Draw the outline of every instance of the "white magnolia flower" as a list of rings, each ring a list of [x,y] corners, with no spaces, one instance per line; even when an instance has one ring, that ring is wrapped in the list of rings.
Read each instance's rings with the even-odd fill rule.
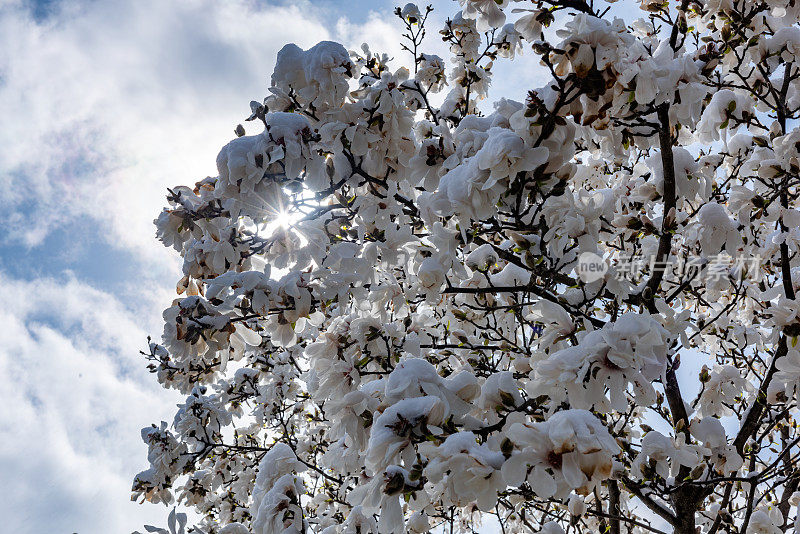
[[[585,501],[583,496],[574,493],[569,496],[568,504],[568,508],[572,516],[581,516],[585,513],[587,509]]]
[[[304,51],[294,44],[287,45],[279,52],[271,84],[280,91],[272,101],[268,101],[271,109],[279,109],[279,103],[283,95],[293,93],[301,104],[312,104],[318,111],[336,107],[344,100],[348,89],[347,80],[352,63],[346,49],[338,43],[323,41],[308,50]]]
[[[547,421],[540,423],[512,424],[507,431],[508,437],[518,450],[502,465],[502,474],[510,486],[519,486],[526,480],[539,498],[566,498],[571,489],[583,495],[588,493],[611,473],[612,457],[619,452],[619,446],[601,422],[588,411],[572,409],[554,413]]]
[[[441,445],[428,448],[429,463],[425,470],[425,474],[432,483],[442,483],[445,499],[458,506],[463,506],[475,501],[480,509],[486,511],[492,510],[497,502],[497,493],[506,487],[506,483],[500,471],[504,458],[501,452],[492,450],[485,444],[479,445],[473,432],[461,432],[448,436]]]
[[[421,13],[418,6],[413,3],[408,3],[402,8],[400,16],[404,19],[408,21],[413,24],[417,23],[421,18]]]
[[[776,365],[777,371],[774,376],[774,381],[782,385],[785,391],[786,398],[792,398],[792,392],[800,382],[800,351],[794,348],[787,350],[787,353],[776,361]]]
[[[412,453],[411,458],[406,453],[407,464],[413,464],[413,450],[406,450],[414,437],[424,439],[426,431],[442,423],[447,414],[445,404],[436,397],[425,396],[403,400],[389,407],[375,419],[369,441],[366,458],[366,466],[374,473],[380,473],[389,465],[395,462],[396,457],[407,452]]]
[[[646,405],[656,399],[652,381],[660,378],[666,367],[667,331],[649,315],[627,314],[620,317],[616,322],[607,324],[603,329],[591,332],[582,339],[579,345],[559,350],[534,365],[535,372],[540,379],[532,389],[536,393],[546,391],[558,398],[568,398],[573,406],[584,408],[607,406],[616,407],[627,406],[627,391],[641,404]]]
[[[742,245],[742,239],[737,227],[725,211],[723,207],[716,203],[710,202],[701,207],[698,213],[699,220],[702,227],[700,235],[700,242],[703,252],[707,256],[712,256],[719,253],[724,246],[729,255],[734,256]]]
[[[743,393],[749,393],[754,389],[752,384],[742,376],[741,372],[732,365],[716,366],[711,372],[700,397],[700,411],[704,416],[721,417],[728,416],[734,413],[730,407],[735,403],[735,399]]]
[[[493,374],[486,380],[481,388],[481,394],[477,404],[484,409],[489,410],[493,410],[505,406],[506,408],[515,407],[521,405],[523,401],[520,392],[520,386],[514,378],[513,373],[509,371],[506,371]]]
[[[549,521],[544,524],[540,532],[542,534],[564,534],[564,530],[559,524],[554,521]]]
[[[666,480],[676,476],[682,466],[692,468],[696,467],[701,461],[700,450],[696,447],[690,446],[685,443],[683,434],[674,439],[655,431],[650,431],[642,439],[640,451],[631,467],[631,472],[634,477],[645,479],[652,478],[654,473]]]
[[[784,530],[780,527],[784,524],[784,519],[778,508],[771,508],[769,509],[758,509],[753,512],[747,530],[747,534],[781,534]]]
[[[446,274],[447,270],[442,265],[436,258],[430,257],[423,260],[417,272],[417,277],[422,290],[426,295],[433,296],[438,295],[446,279]]]
[[[306,531],[307,523],[303,516],[303,512],[299,505],[300,496],[304,493],[302,478],[292,474],[286,474],[279,478],[268,490],[264,492],[260,499],[254,499],[251,507],[253,514],[252,528],[254,534],[300,534]]]
[[[531,42],[537,40],[541,37],[542,25],[539,19],[543,11],[538,10],[526,10],[526,14],[517,19],[514,23],[514,27],[521,35],[524,39]]]
[[[746,96],[727,89],[723,89],[715,92],[711,100],[704,110],[701,120],[698,125],[698,140],[706,144],[720,139],[720,132],[729,127],[733,129],[737,122],[744,120],[744,116],[754,114],[752,101]]]
[[[502,9],[508,5],[509,0],[458,0],[462,7],[462,15],[466,18],[477,19],[478,23],[478,29],[483,31],[489,28],[499,28],[504,24],[506,17]]]
[[[743,464],[743,460],[733,445],[729,445],[722,423],[716,418],[707,417],[699,420],[696,419],[691,422],[690,429],[692,436],[702,442],[705,447],[709,450],[711,459],[717,470],[727,476],[729,476],[739,470]]]
[[[493,246],[487,243],[479,246],[467,255],[464,262],[471,270],[485,271],[491,268],[498,261],[498,256]]]

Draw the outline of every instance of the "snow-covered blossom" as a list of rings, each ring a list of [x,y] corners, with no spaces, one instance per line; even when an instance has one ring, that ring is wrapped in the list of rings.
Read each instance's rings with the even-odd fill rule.
[[[582,516],[586,511],[586,505],[584,499],[581,495],[575,494],[574,493],[570,495],[568,502],[568,508],[572,516]]]
[[[481,510],[488,511],[494,508],[497,500],[497,493],[506,487],[506,483],[500,471],[504,461],[503,454],[499,451],[493,451],[485,444],[479,445],[475,435],[469,431],[449,435],[441,445],[432,448],[425,473],[431,482],[436,483],[443,480],[443,490],[446,500],[461,507],[475,501]]]
[[[523,47],[522,36],[516,28],[514,24],[509,23],[504,25],[496,35],[494,41],[498,45],[499,56],[506,58],[512,58],[516,55],[522,53]]]
[[[556,398],[568,398],[573,406],[584,408],[598,408],[612,407],[619,409],[628,404],[628,390],[636,402],[645,405],[655,401],[655,391],[651,382],[660,378],[666,367],[666,355],[668,340],[666,331],[650,315],[626,314],[613,323],[609,323],[602,329],[588,333],[578,345],[560,350],[535,364],[536,375],[542,378],[536,384],[536,391],[546,392]]]
[[[407,3],[402,9],[400,14],[401,18],[408,21],[412,24],[417,24],[422,17],[419,7],[413,3]]]
[[[339,43],[324,41],[305,51],[293,44],[287,45],[280,50],[272,77],[272,84],[275,94],[267,100],[271,109],[290,108],[295,99],[299,105],[308,105],[321,112],[341,105],[346,97],[348,86],[347,78],[351,76],[352,63],[346,49]]]
[[[743,464],[743,460],[736,450],[734,446],[729,444],[722,424],[718,419],[711,417],[707,417],[702,419],[692,421],[690,425],[690,433],[703,444],[710,452],[711,459],[716,469],[725,475],[729,475],[739,470]]]
[[[504,184],[495,179],[490,178],[490,173],[479,168],[477,157],[472,157],[443,176],[440,180],[438,194],[439,198],[448,202],[446,210],[442,210],[443,213],[455,213],[472,219],[479,220],[485,217],[496,209],[496,204],[504,189]]]
[[[700,410],[704,416],[720,417],[732,415],[733,411],[730,407],[741,394],[752,391],[753,387],[741,374],[737,369],[730,365],[716,366],[709,374],[704,385],[699,404]]]
[[[511,486],[518,486],[526,481],[540,498],[565,498],[570,491],[574,490],[583,495],[588,494],[598,484],[610,475],[613,456],[619,452],[619,447],[600,420],[586,410],[568,410],[554,413],[547,421],[540,423],[515,423],[507,431],[509,439],[518,448],[502,466],[502,474]]]
[[[282,443],[276,443],[264,456],[259,465],[252,496],[254,501],[251,506],[254,532],[258,534],[268,534],[289,532],[298,534],[305,531],[306,525],[302,510],[299,506],[299,498],[304,493],[303,482],[295,473],[305,470],[305,466],[297,460],[296,455],[290,447]]]
[[[287,474],[280,477],[257,501],[254,497],[253,508],[255,512],[253,518],[252,526],[254,534],[281,534],[285,533],[300,534],[307,530],[307,523],[303,516],[303,512],[299,505],[300,497],[304,492],[301,479],[294,474]]]
[[[515,380],[512,372],[506,371],[491,375],[486,381],[481,388],[481,394],[478,402],[481,407],[488,410],[492,410],[503,406],[512,407],[520,405],[522,401],[519,384]]]
[[[427,396],[402,400],[387,409],[374,421],[374,428],[370,437],[366,459],[366,465],[374,474],[382,471],[396,459],[397,455],[405,454],[408,464],[413,464],[413,456],[408,458],[409,453],[413,454],[413,450],[407,448],[411,443],[413,438],[425,438],[430,428],[441,424],[447,415],[444,403],[436,397]]]
[[[710,101],[703,112],[702,118],[698,124],[698,140],[704,143],[709,143],[720,139],[720,131],[724,131],[728,128],[734,129],[740,122],[746,122],[747,118],[754,114],[752,101],[746,96],[727,89],[723,89],[714,93]]]
[[[161,339],[148,339],[142,353],[155,379],[182,394],[173,421],[144,429],[149,461],[133,483],[134,498],[195,508],[197,533],[385,534],[486,531],[480,520],[491,514],[506,532],[589,532],[656,528],[665,532],[780,532],[795,523],[800,493],[794,491],[800,375],[800,181],[800,4],[786,0],[663,3],[647,0],[619,9],[581,0],[461,0],[450,18],[411,3],[394,10],[402,35],[399,55],[325,41],[306,49],[290,44],[280,50],[264,99],[251,101],[245,122],[217,155],[215,175],[167,190],[167,207],[155,218],[156,239],[182,256],[174,300],[165,311]],[[520,100],[494,94],[516,74]],[[597,276],[586,277],[585,263],[598,267]],[[432,21],[444,21],[433,41]]]
[[[174,501],[170,489],[170,481],[176,475],[182,472],[188,462],[187,445],[177,440],[172,432],[167,429],[167,424],[163,421],[160,426],[152,425],[141,430],[141,438],[148,446],[148,461],[152,467],[136,475],[132,490],[135,497],[142,496],[145,500],[155,503],[161,502],[168,504]]]

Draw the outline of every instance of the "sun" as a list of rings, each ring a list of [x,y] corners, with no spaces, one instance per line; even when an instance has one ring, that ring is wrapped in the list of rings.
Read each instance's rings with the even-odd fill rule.
[[[289,228],[295,218],[292,214],[287,211],[280,211],[275,219],[274,224],[278,227],[284,229]]]

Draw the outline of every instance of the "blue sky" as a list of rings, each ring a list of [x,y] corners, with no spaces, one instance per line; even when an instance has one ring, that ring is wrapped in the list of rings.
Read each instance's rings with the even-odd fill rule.
[[[138,439],[140,427],[172,418],[179,397],[158,387],[138,353],[147,335],[160,336],[160,312],[171,303],[180,268],[175,254],[156,243],[152,221],[163,206],[165,187],[192,183],[214,172],[216,153],[233,135],[233,128],[249,114],[249,101],[264,98],[277,51],[289,41],[306,48],[323,39],[337,40],[354,49],[365,41],[373,48],[404,59],[396,37],[400,32],[391,10],[401,3],[382,0],[273,2],[250,0],[136,0],[0,0],[0,199],[0,375],[0,393],[6,405],[0,412],[0,513],[5,531],[18,533],[75,532],[82,534],[129,532],[147,523],[165,524],[166,508],[129,502],[131,477],[146,466],[146,447]],[[543,71],[530,52],[512,65],[497,62],[492,94],[523,100],[527,90],[543,85]],[[458,9],[456,0],[438,0],[426,50],[447,57],[436,32],[443,19]],[[694,376],[702,362],[688,359],[680,371]]]
[[[165,508],[128,502],[132,476],[146,465],[146,448],[138,439],[140,427],[171,419],[178,396],[160,389],[146,371],[138,353],[147,335],[160,336],[160,312],[170,304],[180,269],[176,256],[156,243],[151,222],[163,206],[165,187],[192,183],[214,172],[216,152],[233,136],[233,128],[249,114],[249,101],[263,98],[277,51],[289,41],[306,48],[322,39],[334,39],[356,49],[363,41],[398,58],[405,56],[397,44],[398,26],[392,14],[396,2],[322,0],[293,2],[185,0],[177,3],[154,0],[40,1],[0,0],[0,205],[0,287],[3,297],[0,319],[0,391],[6,406],[0,412],[0,486],[6,489],[0,503],[3,530],[16,533],[73,532],[84,534],[133,531],[146,522],[164,523]],[[495,94],[519,99],[542,82],[542,71],[530,53],[512,66],[496,66]],[[445,56],[436,32],[442,20],[457,9],[456,1],[438,0],[427,50]]]
[[[144,523],[164,524],[167,508],[129,502],[131,477],[146,466],[146,447],[138,440],[141,427],[172,418],[178,395],[162,390],[147,372],[138,353],[147,335],[160,336],[160,312],[171,303],[180,269],[177,256],[156,243],[152,221],[163,206],[165,187],[192,183],[214,172],[216,153],[233,135],[233,128],[249,114],[249,101],[264,98],[277,51],[289,41],[306,48],[323,39],[337,40],[354,49],[366,40],[372,48],[405,59],[396,37],[400,32],[391,10],[401,3],[383,0],[274,2],[250,0],[135,0],[0,0],[0,199],[0,382],[0,393],[6,406],[0,412],[0,513],[5,531],[21,534],[49,532],[92,534],[140,531]],[[492,94],[518,99],[544,82],[543,71],[530,52],[512,65],[497,62]],[[458,8],[455,0],[437,0],[426,50],[447,57],[436,32],[442,21]],[[680,371],[694,377],[702,362],[688,358]]]
[[[170,421],[179,397],[158,387],[138,354],[148,334],[160,337],[160,312],[171,303],[179,273],[178,258],[155,241],[152,221],[163,206],[165,187],[192,183],[214,172],[216,153],[233,135],[233,128],[249,114],[249,101],[263,99],[277,50],[290,41],[306,48],[323,39],[337,40],[354,49],[366,40],[373,48],[401,58],[392,2],[319,0],[315,2],[106,0],[0,0],[0,203],[0,323],[0,393],[6,406],[0,412],[0,485],[6,489],[0,503],[3,530],[16,533],[75,532],[82,534],[130,532],[148,522],[164,524],[165,508],[129,502],[131,477],[146,466],[146,447],[139,440],[139,430],[153,422]],[[530,55],[512,76],[498,72],[499,94],[520,98],[538,82],[539,73]],[[443,19],[458,9],[456,1],[440,0],[430,35],[430,51],[445,56],[436,32]]]

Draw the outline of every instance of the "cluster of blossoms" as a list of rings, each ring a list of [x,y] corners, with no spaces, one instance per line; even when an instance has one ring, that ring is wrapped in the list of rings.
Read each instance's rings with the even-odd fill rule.
[[[800,382],[800,209],[800,5],[792,0],[684,0],[676,4],[643,0],[638,11],[581,0],[460,0],[460,11],[441,24],[442,56],[422,51],[433,10],[410,4],[396,10],[412,60],[403,67],[365,45],[356,52],[326,41],[306,50],[289,44],[279,52],[266,99],[251,102],[248,122],[264,129],[250,136],[241,124],[217,158],[217,176],[169,190],[168,206],[156,220],[157,238],[184,258],[177,299],[165,310],[163,338],[144,353],[158,382],[185,395],[173,422],[143,430],[150,466],[133,480],[134,498],[192,506],[201,517],[194,531],[213,534],[473,532],[495,520],[505,532],[778,533],[800,528],[800,433],[795,420]],[[524,102],[488,98],[495,62],[516,60],[523,51],[540,62],[544,78]],[[756,266],[733,260],[719,277],[701,276],[709,260],[721,256],[762,258]],[[653,258],[642,277],[627,276],[614,267],[633,257]],[[579,276],[579,260],[589,253],[609,267],[590,280]]]

